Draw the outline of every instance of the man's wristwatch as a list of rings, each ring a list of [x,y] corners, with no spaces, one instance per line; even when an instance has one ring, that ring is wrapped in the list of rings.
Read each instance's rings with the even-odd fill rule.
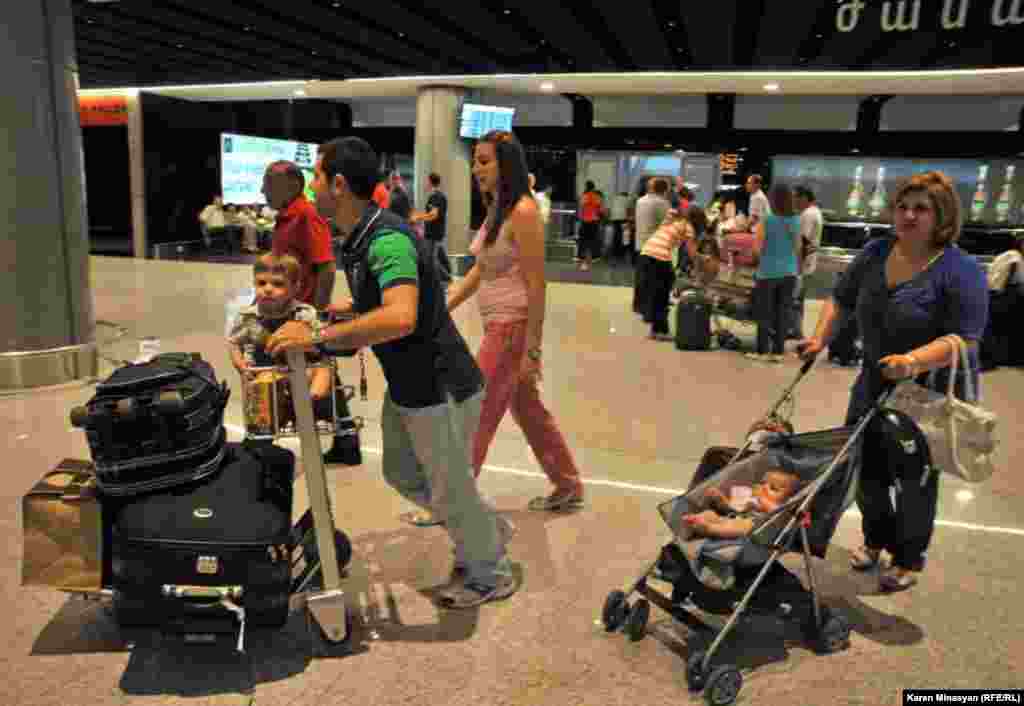
[[[311,340],[314,347],[319,353],[326,354],[324,347],[324,342],[323,333],[326,327],[320,326],[316,326],[312,329]]]
[[[542,352],[540,348],[531,348],[527,350],[527,355],[530,360],[536,361],[540,361],[542,357]]]

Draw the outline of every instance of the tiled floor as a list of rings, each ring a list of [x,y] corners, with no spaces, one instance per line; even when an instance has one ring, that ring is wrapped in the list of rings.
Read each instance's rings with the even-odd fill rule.
[[[328,470],[338,520],[357,546],[345,588],[359,620],[360,650],[343,658],[313,658],[299,614],[282,631],[249,634],[247,656],[235,655],[229,644],[186,648],[141,632],[121,635],[101,605],[74,600],[54,591],[19,587],[21,537],[19,512],[8,512],[0,525],[9,538],[0,568],[0,597],[8,606],[9,635],[0,654],[0,704],[274,704],[453,704],[537,706],[699,703],[685,688],[686,654],[708,641],[708,631],[689,628],[654,609],[647,639],[635,643],[596,624],[605,594],[636,579],[669,536],[655,506],[685,488],[701,455],[712,444],[736,444],[798,371],[795,360],[776,366],[753,363],[729,351],[687,352],[645,338],[646,329],[631,312],[629,287],[552,283],[549,288],[543,390],[589,481],[587,509],[574,515],[547,516],[525,511],[527,501],[548,488],[521,435],[510,420],[503,422],[480,485],[520,527],[510,549],[524,576],[523,590],[507,601],[458,615],[435,610],[423,590],[442,582],[450,567],[448,546],[441,530],[406,527],[396,517],[406,506],[380,478],[378,413],[384,382],[370,357],[370,400],[355,402],[355,412],[366,417],[364,466]],[[1024,688],[1024,621],[1020,609],[1020,557],[1024,552],[1024,487],[1011,460],[1024,453],[1019,424],[1024,377],[1021,370],[998,369],[985,377],[985,400],[1002,419],[998,474],[984,486],[970,487],[945,476],[929,568],[913,592],[882,596],[873,577],[848,570],[849,551],[861,542],[857,514],[851,510],[841,522],[826,560],[815,562],[821,591],[853,624],[852,647],[841,654],[818,657],[799,641],[799,632],[776,619],[756,618],[727,642],[723,659],[737,663],[745,676],[742,704],[900,704],[905,687]],[[110,359],[133,357],[139,335],[159,335],[164,350],[200,351],[234,387],[227,421],[236,439],[242,419],[237,385],[222,341],[226,299],[250,283],[248,266],[98,257],[91,260],[96,317],[126,326],[128,337],[103,347]],[[11,509],[35,480],[63,457],[88,455],[83,435],[67,423],[68,408],[89,398],[89,388],[76,387],[0,399],[0,418],[8,429],[5,496]],[[822,364],[799,387],[793,421],[799,431],[826,428],[841,422],[854,372]],[[457,321],[474,350],[482,337],[479,318],[470,304],[459,311]],[[343,377],[356,381],[356,362],[344,360]],[[306,491],[300,480],[298,512]]]

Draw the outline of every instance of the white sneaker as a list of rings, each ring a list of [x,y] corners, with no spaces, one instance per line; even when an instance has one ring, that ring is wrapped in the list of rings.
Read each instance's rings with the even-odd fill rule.
[[[743,355],[746,359],[762,362],[767,362],[769,357],[767,354],[763,354],[754,352],[748,352]]]

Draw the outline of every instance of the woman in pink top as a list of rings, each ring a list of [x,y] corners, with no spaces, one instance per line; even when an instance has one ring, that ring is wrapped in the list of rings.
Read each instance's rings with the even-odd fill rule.
[[[673,254],[685,242],[695,241],[698,234],[703,232],[707,222],[702,209],[697,206],[692,206],[686,211],[670,210],[661,226],[644,244],[641,254],[649,259],[647,263],[648,290],[646,318],[650,320],[652,327],[649,337],[654,340],[671,340],[668,317],[670,295],[675,279],[673,268]]]
[[[545,306],[544,235],[540,210],[529,192],[527,163],[523,149],[510,132],[491,131],[476,144],[472,170],[489,212],[471,248],[477,263],[448,295],[449,312],[479,291],[479,305],[485,333],[477,361],[486,378],[486,390],[479,426],[474,440],[472,464],[478,476],[503,414],[510,409],[540,464],[555,488],[552,494],[533,499],[528,506],[535,510],[562,510],[583,506],[583,485],[573,457],[549,410],[540,399],[541,351]]]

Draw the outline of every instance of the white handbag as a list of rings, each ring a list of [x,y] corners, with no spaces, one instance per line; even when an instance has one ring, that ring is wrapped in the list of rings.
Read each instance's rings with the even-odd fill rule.
[[[933,465],[940,470],[955,475],[968,482],[977,483],[988,479],[994,471],[993,457],[997,443],[995,432],[998,419],[996,415],[980,406],[957,398],[954,393],[958,364],[963,364],[966,392],[969,398],[976,399],[966,345],[958,335],[945,336],[953,345],[948,388],[945,395],[909,380],[900,382],[886,401],[885,406],[905,413],[915,420],[928,441]]]

